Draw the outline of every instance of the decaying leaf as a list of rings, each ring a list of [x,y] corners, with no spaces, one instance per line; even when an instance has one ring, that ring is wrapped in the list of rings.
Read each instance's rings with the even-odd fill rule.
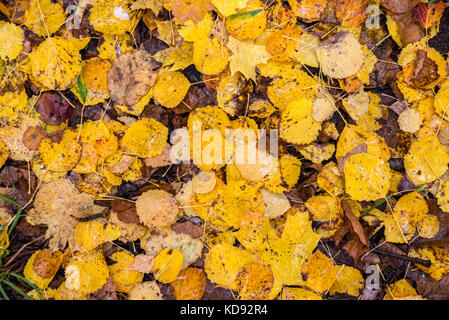
[[[27,216],[27,221],[32,224],[44,224],[48,226],[46,233],[46,238],[50,238],[49,247],[54,251],[65,248],[67,242],[73,242],[74,231],[78,222],[78,218],[84,218],[102,212],[103,208],[94,204],[94,196],[79,192],[73,184],[67,179],[62,178],[43,185],[36,195],[34,203],[34,209],[29,212]]]
[[[364,61],[362,48],[359,42],[351,33],[340,32],[327,40],[324,41],[317,47],[316,52],[320,67],[323,73],[333,78],[346,78],[358,72],[362,66]]]
[[[149,54],[144,50],[135,50],[124,53],[114,61],[108,73],[108,83],[109,93],[113,102],[116,104],[124,106],[133,106],[137,104],[141,98],[148,94],[152,85],[155,83],[157,77],[156,64]]]
[[[162,227],[171,224],[175,219],[179,210],[177,202],[175,198],[167,192],[162,190],[149,190],[141,195],[138,199],[136,203],[137,214],[141,222],[148,227]]]

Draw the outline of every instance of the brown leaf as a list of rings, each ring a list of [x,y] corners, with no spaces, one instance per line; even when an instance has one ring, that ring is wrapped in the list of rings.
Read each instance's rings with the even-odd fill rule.
[[[149,158],[145,158],[144,161],[145,165],[149,167],[155,168],[167,166],[171,164],[172,164],[170,157],[171,146],[167,143],[164,147],[162,153],[153,157]]]
[[[34,127],[29,127],[25,132],[23,136],[22,142],[28,149],[33,150],[38,150],[40,144],[43,139],[47,137],[47,134],[43,127],[39,125]]]
[[[344,250],[353,258],[354,264],[355,265],[357,264],[360,256],[364,250],[365,246],[361,242],[358,236],[354,234],[353,233],[351,237],[343,247]]]
[[[114,243],[110,242],[105,242],[107,243],[102,244],[101,248],[104,256],[107,257],[111,256],[113,253],[117,252],[117,248]]]
[[[148,93],[151,87],[155,83],[157,76],[157,71],[154,70],[158,67],[156,62],[152,59],[150,55],[146,50],[141,49],[139,50],[130,51],[123,54],[113,62],[111,69],[108,72],[108,85],[111,98],[114,103],[123,106],[133,106],[144,96]]]
[[[116,286],[113,281],[111,277],[109,277],[107,282],[102,288],[97,291],[92,295],[91,299],[96,300],[118,300],[118,298],[116,292]]]
[[[36,274],[44,279],[51,278],[56,274],[60,265],[60,261],[58,256],[54,255],[50,249],[43,249],[37,253],[34,259],[33,265],[33,269]]]
[[[196,225],[189,221],[186,221],[181,223],[177,223],[171,226],[171,229],[176,232],[183,233],[191,236],[196,239],[202,237],[203,233],[203,232],[202,228]]]
[[[349,220],[355,233],[359,236],[360,240],[365,246],[369,246],[367,233],[365,229],[361,224],[359,220],[353,213],[350,206],[349,205],[346,200],[341,200],[341,204],[346,216]]]
[[[333,239],[335,243],[336,246],[339,246],[342,240],[345,236],[347,234],[351,231],[351,224],[349,220],[345,217],[343,222],[337,230],[332,236],[331,239]]]
[[[118,200],[113,200],[111,203],[111,209],[117,213],[117,217],[121,222],[126,223],[139,223],[139,220],[137,215],[136,208],[135,204],[131,202],[125,200],[121,200],[117,199]]]
[[[437,199],[428,199],[427,202],[429,210],[429,214],[437,216],[439,224],[439,229],[436,235],[431,239],[417,238],[413,243],[413,245],[419,245],[423,244],[430,245],[434,245],[447,246],[449,243],[449,214],[441,210],[437,203]]]
[[[431,59],[427,57],[427,52],[424,50],[417,50],[416,59],[412,61],[404,67],[403,71],[404,77],[404,82],[409,86],[413,88],[422,88],[433,82],[439,78],[438,69],[436,62]]]
[[[418,41],[425,35],[425,33],[421,26],[414,21],[413,16],[413,9],[421,0],[382,0],[382,6],[388,10],[391,14],[393,19],[398,23],[399,27],[399,31],[401,35],[402,42],[403,48],[410,43]]]
[[[139,254],[134,257],[134,261],[132,265],[127,270],[140,272],[145,274],[150,273],[153,267],[154,262],[154,258],[155,257],[144,254]]]
[[[406,0],[382,0],[382,6],[392,13],[394,14],[398,14],[405,13],[416,5],[416,4],[420,2],[420,0],[410,0],[412,1]]]
[[[445,275],[442,279],[437,281],[426,275],[421,272],[417,272],[417,277],[416,286],[417,292],[425,298],[431,300],[449,300],[449,275]]]
[[[49,92],[45,92],[40,96],[35,105],[36,110],[40,113],[40,119],[47,124],[54,125],[58,125],[68,119],[71,112],[72,108],[67,100],[57,93]]]
[[[15,229],[16,230],[23,235],[26,239],[30,239],[35,238],[44,233],[46,229],[46,227],[42,225],[38,225],[34,226],[29,224],[25,219],[21,219],[17,225]]]
[[[407,105],[402,101],[396,101],[396,102],[389,106],[387,107],[396,113],[398,115],[400,115],[403,111],[407,109]]]

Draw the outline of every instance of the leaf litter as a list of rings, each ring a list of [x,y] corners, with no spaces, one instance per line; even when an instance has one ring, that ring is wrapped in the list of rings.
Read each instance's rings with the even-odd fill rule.
[[[346,1],[172,0],[80,1],[76,14],[82,23],[74,29],[68,22],[67,1],[23,0],[1,4],[0,39],[0,286],[2,299],[104,299],[165,300],[168,287],[176,300],[198,300],[211,298],[312,300],[335,299],[417,299],[449,298],[444,284],[448,276],[449,144],[447,55],[434,41],[448,30],[444,1]],[[271,129],[277,133],[278,158],[265,151],[266,163],[209,163],[196,154],[228,157],[226,143],[246,148]],[[187,163],[172,163],[170,156],[177,146],[171,135],[182,127],[192,136],[201,134],[200,144],[186,143]],[[374,296],[367,293],[366,281],[370,264],[380,271],[383,283]],[[374,3],[385,16],[385,23],[372,30],[367,8]],[[206,134],[223,147],[213,151]],[[245,129],[265,129],[254,136],[244,134]],[[230,138],[229,129],[240,131]]]

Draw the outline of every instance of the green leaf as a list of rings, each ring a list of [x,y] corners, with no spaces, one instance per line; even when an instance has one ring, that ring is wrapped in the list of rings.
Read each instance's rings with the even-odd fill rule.
[[[77,92],[82,100],[83,103],[85,103],[87,98],[88,93],[88,89],[82,79],[81,75],[79,75],[76,83],[74,87]]]
[[[255,16],[259,13],[265,9],[261,8],[253,11],[237,13],[232,15],[226,18],[232,20],[239,19],[243,19],[250,18]]]
[[[3,200],[15,205],[19,207],[20,208],[22,208],[22,206],[18,203],[10,198],[4,195],[0,194],[0,199],[4,199]]]
[[[8,232],[8,236],[10,235],[17,224],[20,218],[22,212],[22,208],[20,208],[17,212],[15,216],[13,221],[9,227]]]
[[[39,288],[34,284],[25,278],[15,273],[9,273],[13,276],[25,282],[26,283],[35,290],[41,299],[42,300],[46,300],[41,293]]]
[[[1,285],[0,283],[0,293],[3,297],[5,300],[10,300],[10,298],[9,298]]]
[[[14,219],[10,226],[8,231],[8,235],[10,235],[13,230],[18,222],[20,218],[20,216],[23,210],[23,208],[20,204],[8,197],[4,195],[0,194],[0,199],[4,199],[3,200],[19,207],[19,209],[16,214]],[[3,228],[3,226],[0,230],[0,232]]]
[[[7,284],[9,286],[15,291],[27,299],[34,300],[36,300],[24,292],[19,288],[15,285],[9,281],[7,280],[3,280],[3,283]]]
[[[397,192],[396,194],[392,194],[383,199],[379,201],[373,206],[366,210],[360,215],[363,216],[364,216],[368,214],[373,210],[381,205],[394,196],[398,194]],[[425,184],[414,190],[410,190],[418,192],[421,191],[426,188],[427,188],[427,184]]]

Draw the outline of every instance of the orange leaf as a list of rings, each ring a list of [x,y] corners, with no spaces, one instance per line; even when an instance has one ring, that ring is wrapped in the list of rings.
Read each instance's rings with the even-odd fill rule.
[[[355,27],[360,25],[365,19],[367,15],[366,9],[368,4],[368,0],[338,0],[336,8],[336,15],[340,22],[343,27]]]
[[[436,3],[425,3],[421,2],[413,8],[413,16],[415,21],[424,28],[429,28],[438,22],[439,22],[442,17],[444,10],[445,6],[443,0],[441,0]]]

